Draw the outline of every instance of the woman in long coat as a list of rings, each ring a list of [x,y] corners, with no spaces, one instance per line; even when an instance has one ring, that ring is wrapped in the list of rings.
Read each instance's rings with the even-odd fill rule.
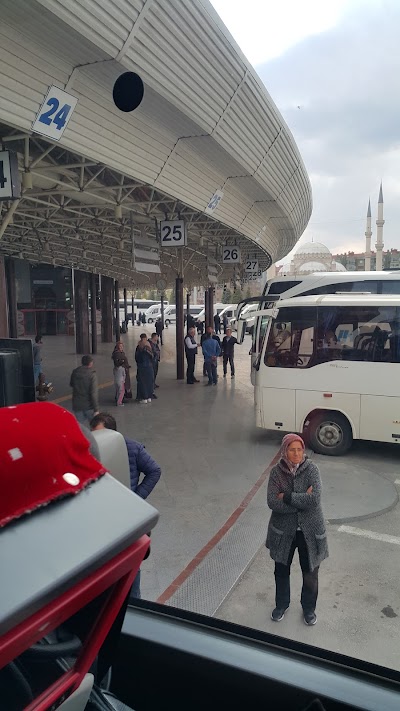
[[[140,402],[142,404],[149,402],[150,404],[154,389],[154,379],[153,356],[152,350],[147,338],[147,334],[141,334],[140,339],[135,352],[135,358],[137,365],[137,398]]]
[[[114,350],[112,354],[112,359],[114,363],[114,367],[122,366],[125,371],[125,395],[129,400],[132,396],[131,391],[130,370],[130,366],[126,355],[124,351],[124,347],[122,341],[118,341],[115,346]]]
[[[318,468],[305,454],[305,444],[298,434],[288,434],[283,438],[280,453],[280,461],[271,470],[268,486],[267,501],[272,512],[269,523],[266,544],[272,558],[275,562],[276,606],[271,615],[272,620],[278,622],[282,620],[290,602],[290,568],[297,547],[303,578],[301,598],[304,620],[307,625],[314,625],[317,621],[315,611],[318,594],[318,579],[319,565],[328,556],[327,533],[321,503],[321,478]]]

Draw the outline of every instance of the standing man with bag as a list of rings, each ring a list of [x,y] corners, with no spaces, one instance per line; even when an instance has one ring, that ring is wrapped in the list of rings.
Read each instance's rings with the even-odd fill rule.
[[[195,328],[190,327],[184,341],[186,357],[187,361],[187,384],[192,384],[200,382],[194,376],[195,365],[197,350],[197,343],[195,339]]]

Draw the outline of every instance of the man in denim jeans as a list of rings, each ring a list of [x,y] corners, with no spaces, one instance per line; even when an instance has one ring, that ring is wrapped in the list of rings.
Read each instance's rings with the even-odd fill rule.
[[[98,391],[97,376],[93,366],[93,358],[89,355],[82,356],[81,365],[73,370],[70,380],[70,385],[72,388],[72,409],[75,416],[79,423],[88,426],[94,415],[98,413],[99,409],[98,402]]]
[[[205,385],[217,385],[217,359],[221,352],[220,344],[213,338],[212,332],[208,332],[206,337],[203,342],[202,347],[205,362],[205,366],[208,377],[208,383]]]

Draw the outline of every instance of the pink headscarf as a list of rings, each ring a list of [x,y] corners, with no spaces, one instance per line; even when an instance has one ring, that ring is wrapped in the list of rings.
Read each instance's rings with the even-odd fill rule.
[[[299,466],[304,462],[305,456],[305,445],[303,439],[297,434],[291,433],[284,436],[281,444],[280,455],[283,460],[291,473],[295,474]],[[298,464],[294,464],[289,460],[288,455],[288,448],[292,443],[298,441],[302,445],[303,451],[303,457],[302,461]]]

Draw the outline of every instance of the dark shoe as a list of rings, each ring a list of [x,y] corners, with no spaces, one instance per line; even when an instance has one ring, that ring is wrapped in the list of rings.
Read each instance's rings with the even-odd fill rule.
[[[153,392],[152,397],[152,399],[158,399],[158,395],[157,397]]]
[[[231,378],[234,378],[235,376],[234,372],[232,375],[231,373]]]
[[[194,383],[199,383],[200,381],[198,379],[194,379]]]
[[[155,387],[156,389],[160,387],[158,384],[155,384]]]
[[[309,613],[304,613],[304,623],[309,626],[315,625],[317,622],[317,617],[315,613],[313,612],[307,612]]]
[[[276,608],[272,611],[271,615],[271,619],[276,622],[280,622],[284,617],[285,612],[289,608]]]
[[[187,381],[187,384],[194,384],[194,381]]]
[[[212,384],[215,386],[218,384],[216,382]]]
[[[224,379],[227,375],[227,373],[224,373],[223,375]]]

